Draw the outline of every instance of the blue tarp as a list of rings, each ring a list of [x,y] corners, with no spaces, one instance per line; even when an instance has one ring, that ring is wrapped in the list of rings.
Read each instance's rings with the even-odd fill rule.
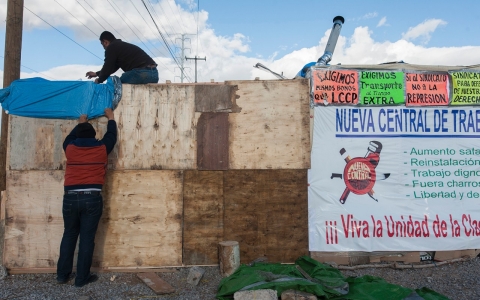
[[[0,90],[0,102],[4,110],[9,114],[27,117],[57,119],[77,119],[80,115],[85,114],[91,119],[104,115],[104,108],[110,108],[115,109],[121,99],[122,87],[120,80],[116,75],[108,78],[105,84],[97,84],[92,81],[50,81],[42,78],[38,78],[21,79],[13,81],[9,87]]]

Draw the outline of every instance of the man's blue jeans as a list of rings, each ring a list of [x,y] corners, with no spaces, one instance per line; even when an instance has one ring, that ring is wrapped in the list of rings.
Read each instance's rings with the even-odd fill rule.
[[[122,83],[135,84],[139,84],[158,83],[159,78],[158,75],[158,71],[156,67],[150,68],[151,67],[148,67],[144,68],[139,68],[135,69],[125,72],[121,75],[120,79]]]
[[[77,261],[77,271],[75,281],[75,285],[81,285],[87,282],[89,278],[94,248],[94,241],[99,221],[103,211],[103,200],[101,195],[96,196],[85,194],[73,194],[69,195],[64,195],[63,205],[64,232],[60,247],[60,254],[57,266],[57,281],[63,281],[67,280],[72,272],[75,248],[77,243],[78,236],[80,236],[79,247]]]

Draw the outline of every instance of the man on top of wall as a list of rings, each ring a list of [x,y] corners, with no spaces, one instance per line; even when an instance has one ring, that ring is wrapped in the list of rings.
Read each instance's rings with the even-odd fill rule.
[[[111,32],[105,31],[100,35],[100,41],[105,51],[105,57],[104,64],[101,70],[97,72],[90,71],[86,73],[86,77],[91,78],[99,77],[95,79],[95,83],[101,83],[107,79],[110,75],[114,73],[120,68],[125,72],[120,76],[121,83],[137,84],[158,83],[158,74],[157,65],[154,60],[139,47],[116,38]]]
[[[64,284],[70,280],[73,266],[74,254],[78,237],[80,238],[77,260],[77,270],[75,280],[75,287],[81,287],[98,279],[97,275],[90,273],[94,249],[94,241],[99,221],[103,211],[103,199],[101,193],[105,178],[108,160],[108,155],[113,149],[117,139],[117,127],[112,109],[106,108],[105,115],[108,119],[107,130],[102,140],[95,139],[96,132],[92,125],[88,123],[86,114],[79,117],[79,123],[66,138],[63,145],[67,161],[66,162],[63,203],[62,211],[64,222],[64,231],[60,247],[60,254],[57,266],[57,283]]]

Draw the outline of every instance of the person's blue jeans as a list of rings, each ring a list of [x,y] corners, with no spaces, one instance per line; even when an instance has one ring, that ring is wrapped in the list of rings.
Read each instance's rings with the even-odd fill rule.
[[[145,68],[141,68],[133,69],[129,71],[125,72],[121,75],[120,79],[122,83],[135,84],[139,84],[158,83],[159,78],[158,75],[158,71],[156,67],[150,68],[151,67],[147,67]]]
[[[79,247],[77,261],[77,271],[75,281],[75,285],[81,285],[87,282],[89,278],[94,248],[94,241],[99,221],[103,211],[103,200],[101,195],[96,196],[85,194],[73,194],[69,195],[64,195],[63,202],[63,207],[64,231],[60,247],[60,254],[57,266],[57,281],[66,281],[72,272],[73,266],[74,254],[78,237],[80,237]]]

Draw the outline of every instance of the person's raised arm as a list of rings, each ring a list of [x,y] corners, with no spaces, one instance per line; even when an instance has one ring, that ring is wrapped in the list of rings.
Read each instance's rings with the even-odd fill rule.
[[[116,122],[114,119],[114,114],[112,109],[110,108],[106,108],[104,112],[108,120],[107,129],[106,133],[101,141],[105,144],[106,148],[108,154],[112,151],[116,143],[117,139],[117,127]]]

